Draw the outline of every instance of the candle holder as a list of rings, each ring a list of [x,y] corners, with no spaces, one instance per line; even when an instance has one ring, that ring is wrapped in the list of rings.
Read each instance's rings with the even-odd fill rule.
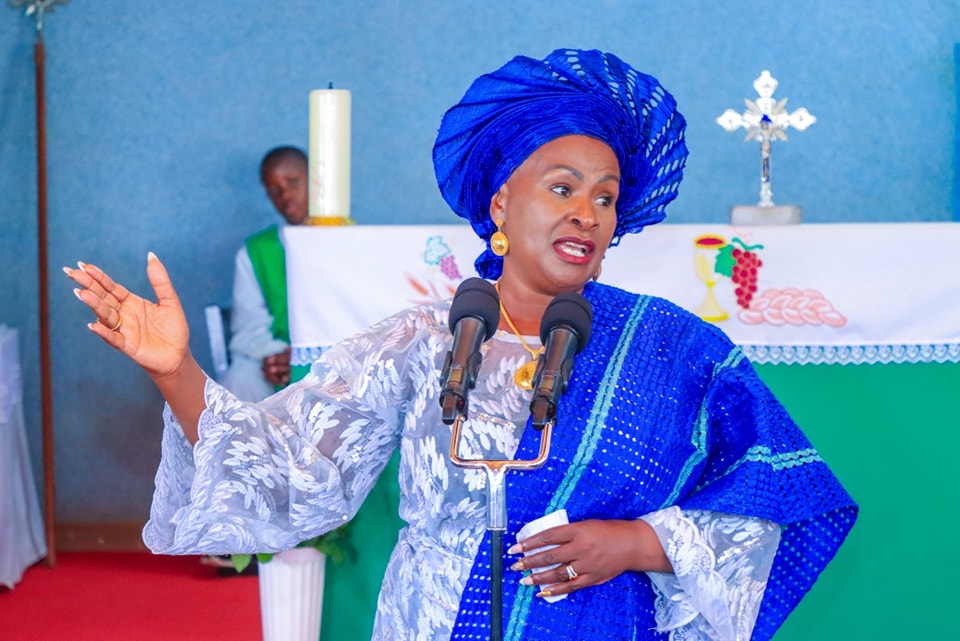
[[[335,226],[352,225],[356,223],[351,218],[338,216],[313,216],[307,218],[305,222],[307,225],[314,226]]]

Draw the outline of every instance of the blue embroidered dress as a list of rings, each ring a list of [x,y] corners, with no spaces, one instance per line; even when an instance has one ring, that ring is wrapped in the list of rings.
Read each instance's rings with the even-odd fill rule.
[[[536,589],[517,585],[521,574],[507,571],[504,577],[504,639],[726,639],[769,638],[833,556],[855,519],[856,506],[740,353],[721,332],[669,302],[590,283],[583,292],[594,305],[594,329],[589,345],[577,358],[569,389],[562,400],[549,461],[540,471],[510,473],[507,478],[508,546],[524,523],[564,507],[572,521],[595,518],[644,518],[656,528],[676,574],[628,573],[550,604],[534,596]],[[446,325],[448,302],[403,311],[325,353],[305,379],[257,405],[241,402],[209,380],[198,444],[191,448],[168,409],[154,501],[143,539],[156,552],[177,554],[280,550],[335,527],[353,515],[395,449],[400,448],[401,533],[383,581],[374,639],[488,639],[489,546],[485,531],[485,473],[457,468],[449,460],[450,429],[438,417],[439,370],[452,341]],[[513,371],[530,357],[518,341],[500,332],[483,346],[484,359],[459,451],[464,458],[527,458],[538,447],[539,434],[527,428],[529,393],[512,384]]]

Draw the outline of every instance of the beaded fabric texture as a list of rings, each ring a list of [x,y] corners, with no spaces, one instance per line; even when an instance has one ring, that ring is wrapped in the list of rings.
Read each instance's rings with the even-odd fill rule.
[[[594,307],[594,333],[586,349],[577,356],[567,393],[562,397],[548,464],[540,470],[507,475],[508,524],[505,539],[512,539],[524,523],[564,507],[573,521],[597,518],[632,519],[671,505],[757,517],[777,522],[784,528],[752,638],[769,639],[806,592],[835,553],[856,519],[857,507],[813,447],[758,377],[747,359],[719,330],[667,301],[590,283],[583,292]],[[550,604],[534,597],[535,589],[504,582],[504,639],[554,639],[565,629],[576,639],[662,639],[655,629],[654,593],[646,573],[627,572],[606,583],[576,592],[560,603]],[[462,598],[452,639],[489,639],[489,534],[481,545]],[[534,429],[526,429],[515,458],[532,458],[540,441]]]
[[[685,121],[676,108],[676,100],[651,76],[640,73],[611,53],[560,48],[541,61],[519,55],[499,69],[476,79],[458,104],[444,115],[433,150],[435,173],[443,197],[456,214],[468,220],[478,235],[488,242],[496,228],[488,212],[492,196],[531,153],[544,144],[561,136],[577,134],[589,136],[607,143],[617,155],[621,172],[620,193],[617,204],[617,224],[611,245],[616,245],[625,233],[634,233],[665,218],[665,206],[675,198],[688,152],[684,140]],[[503,260],[487,248],[476,261],[478,274],[493,281],[500,275]]]

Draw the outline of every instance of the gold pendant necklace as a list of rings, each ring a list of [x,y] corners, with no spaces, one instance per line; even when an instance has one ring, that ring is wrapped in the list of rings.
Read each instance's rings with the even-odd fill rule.
[[[521,365],[516,371],[513,378],[516,385],[526,390],[533,390],[533,380],[536,370],[537,360],[534,360]],[[534,358],[540,355],[537,353]]]
[[[534,349],[529,346],[520,334],[516,327],[513,323],[501,300],[500,305],[501,315],[520,342],[523,347],[531,354],[532,360],[521,365],[516,371],[513,378],[516,385],[526,390],[533,390],[533,381],[539,356],[543,353],[544,348]],[[496,290],[499,295],[499,280],[495,285]]]

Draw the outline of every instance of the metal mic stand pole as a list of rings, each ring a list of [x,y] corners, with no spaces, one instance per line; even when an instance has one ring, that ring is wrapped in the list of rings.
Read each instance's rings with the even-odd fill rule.
[[[506,472],[513,469],[530,470],[541,467],[545,462],[549,453],[553,422],[547,422],[543,427],[539,452],[537,458],[530,460],[510,460],[462,459],[458,453],[462,424],[465,419],[464,414],[458,413],[453,423],[450,451],[451,461],[458,467],[469,469],[485,469],[487,476],[488,497],[487,514],[487,529],[491,534],[491,608],[490,613],[491,641],[501,641],[503,632],[502,618],[503,548],[503,534],[506,528],[507,520],[505,482]]]

